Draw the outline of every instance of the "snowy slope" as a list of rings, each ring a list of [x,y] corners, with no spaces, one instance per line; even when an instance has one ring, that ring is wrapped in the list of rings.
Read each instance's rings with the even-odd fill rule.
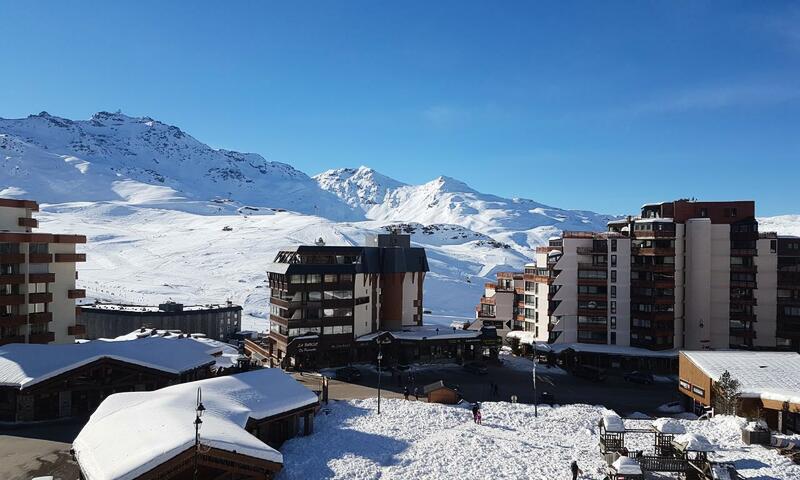
[[[364,217],[335,196],[319,188],[314,180],[287,164],[267,161],[259,155],[211,148],[175,127],[146,117],[136,118],[119,113],[99,112],[86,121],[74,121],[43,113],[22,119],[0,119],[0,195],[35,198],[41,202],[100,201],[119,200],[136,204],[168,204],[169,208],[198,210],[198,202],[215,202],[203,210],[211,213],[230,203],[234,206],[249,205],[278,208],[319,215],[336,220],[357,220]]]
[[[535,246],[545,243],[548,238],[565,230],[605,230],[607,222],[614,217],[586,211],[566,210],[548,206],[528,199],[510,199],[478,192],[459,180],[442,176],[422,185],[406,185],[365,167],[354,169],[344,169],[330,170],[314,176],[321,188],[335,194],[349,205],[361,208],[369,219],[390,222],[418,222],[424,224],[455,224],[492,237],[497,241],[509,244],[525,253]]]

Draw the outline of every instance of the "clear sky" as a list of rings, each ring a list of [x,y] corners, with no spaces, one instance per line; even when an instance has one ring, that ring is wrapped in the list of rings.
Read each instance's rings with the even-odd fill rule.
[[[688,197],[707,199],[756,199],[759,216],[800,212],[800,6],[797,2],[721,1],[651,2],[375,1],[219,2],[195,1],[36,2],[0,0],[0,116],[8,118],[44,112],[81,120],[100,110],[117,110],[174,124],[211,146],[261,153],[270,160],[287,162],[311,175],[335,167],[366,165],[404,182],[421,183],[442,174],[458,178],[484,192],[531,198],[551,205],[610,213],[634,213],[642,203]]]

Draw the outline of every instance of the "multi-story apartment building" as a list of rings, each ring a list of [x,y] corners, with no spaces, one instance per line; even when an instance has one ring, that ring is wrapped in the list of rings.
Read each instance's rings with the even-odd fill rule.
[[[75,245],[86,242],[86,236],[32,232],[39,225],[32,213],[38,211],[38,204],[32,201],[9,199],[0,199],[0,345],[11,343],[70,343],[85,332],[83,326],[76,324],[76,312],[75,299],[85,297],[85,291],[76,287],[76,262],[85,262],[85,254],[76,252]]]
[[[537,341],[617,345],[656,350],[750,348],[754,349],[797,348],[800,332],[800,239],[759,233],[754,201],[705,202],[679,201],[643,205],[640,216],[609,222],[608,232],[567,232],[536,250],[536,265],[526,267],[526,302],[526,330],[534,331]]]
[[[503,336],[513,330],[522,330],[524,323],[524,288],[523,274],[516,272],[498,272],[496,276],[496,282],[485,283],[484,294],[476,308],[476,319],[468,328],[474,330],[479,330],[485,327],[491,327],[496,329],[498,335]]]
[[[270,332],[268,350],[273,364],[299,366],[315,364],[343,364],[353,359],[351,353],[356,338],[378,331],[400,331],[407,327],[422,326],[423,284],[428,265],[424,248],[411,247],[409,235],[385,234],[368,239],[368,246],[336,246],[316,245],[300,246],[279,252],[268,271],[271,290]]]

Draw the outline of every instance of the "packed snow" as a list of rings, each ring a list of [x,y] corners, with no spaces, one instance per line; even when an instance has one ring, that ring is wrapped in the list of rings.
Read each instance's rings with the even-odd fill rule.
[[[482,404],[482,426],[474,423],[468,405],[450,406],[421,402],[390,399],[382,401],[380,415],[376,415],[376,400],[371,399],[331,403],[317,416],[314,435],[289,440],[283,447],[284,467],[278,480],[303,479],[406,479],[475,478],[552,480],[570,478],[569,465],[574,458],[584,472],[583,479],[602,479],[605,472],[605,464],[598,448],[599,432],[598,423],[603,416],[612,413],[601,406],[573,405],[550,407],[540,405],[535,419],[532,405],[488,402]],[[676,420],[689,432],[706,437],[713,446],[712,460],[733,462],[745,478],[784,480],[800,479],[800,467],[771,449],[742,443],[740,428],[744,421],[734,417],[719,416],[709,421]],[[626,443],[631,449],[652,451],[653,434],[626,434]],[[626,427],[648,429],[652,420],[625,420]]]
[[[98,341],[69,344],[29,344],[17,343],[0,346],[0,386],[9,386],[25,388],[73,369],[103,358],[109,358],[175,374],[216,363],[213,356],[222,352],[218,347],[187,339],[176,341],[160,338],[152,337],[146,339],[131,341],[107,342]]]
[[[200,430],[200,442],[204,445],[278,463],[282,462],[282,455],[245,430],[248,419],[259,420],[317,403],[317,395],[279,369],[262,369],[255,371],[176,385],[150,392],[130,392],[114,394],[105,399],[78,435],[73,444],[76,457],[87,480],[126,480],[135,478],[191,447],[195,444],[194,416],[198,387],[202,388],[202,402],[205,409]]]

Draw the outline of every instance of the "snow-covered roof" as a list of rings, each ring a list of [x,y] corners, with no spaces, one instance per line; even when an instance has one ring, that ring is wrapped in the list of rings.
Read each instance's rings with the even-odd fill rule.
[[[357,340],[361,342],[374,340],[380,335],[385,333],[398,340],[438,340],[472,338],[476,338],[481,335],[481,331],[477,330],[464,330],[428,325],[423,326],[406,327],[401,331],[378,331],[358,337]]]
[[[644,218],[638,217],[640,218],[636,218],[635,222],[638,223],[673,223],[675,219],[671,218],[662,218],[658,217],[654,218]]]
[[[678,357],[679,350],[672,350],[654,351],[646,349],[628,346],[600,344],[576,343],[556,343],[554,344],[549,344],[550,349],[555,353],[559,353],[567,349],[571,349],[577,352],[585,352],[624,356],[657,357]],[[542,347],[537,343],[537,349]]]
[[[732,350],[730,351],[686,351],[682,352],[688,359],[713,380],[718,380],[726,370],[730,373],[731,377],[740,382],[740,395],[744,397],[794,403],[800,404],[800,354],[792,352],[765,352]]]
[[[99,341],[71,344],[10,344],[0,347],[0,386],[10,386],[22,389],[76,368],[103,358],[109,358],[174,374],[180,373],[214,363],[213,352],[216,350],[203,343],[187,339],[173,341],[162,338],[148,338],[143,340],[106,342]]]
[[[692,433],[685,433],[674,437],[673,442],[684,446],[685,450],[704,452],[711,452],[715,450],[714,446],[705,436]]]
[[[619,432],[617,433],[625,432],[625,428],[623,420],[618,415],[614,414],[607,414],[603,416],[602,421],[604,428],[609,432]]]
[[[653,428],[659,432],[666,434],[681,434],[686,433],[685,427],[680,423],[675,420],[670,418],[666,418],[662,417],[655,420],[652,424]]]
[[[233,309],[238,310],[242,307],[237,305],[219,304],[185,305],[181,305],[181,310],[176,310],[174,313],[166,310],[161,310],[160,305],[136,305],[116,303],[91,303],[89,304],[78,305],[82,308],[87,309],[118,311],[123,312],[146,313],[160,313],[179,314],[182,312],[199,312],[212,310]]]
[[[205,334],[199,333],[186,334],[178,330],[161,330],[145,328],[139,328],[127,334],[110,339],[101,338],[97,341],[122,341],[142,339],[154,337],[177,340],[188,338],[207,346],[209,354],[215,357],[215,368],[228,368],[237,364],[239,353],[239,348],[224,342],[208,338]]]
[[[631,458],[626,456],[620,456],[617,460],[613,462],[612,466],[618,474],[627,475],[642,475],[642,471],[640,466],[638,462]]]
[[[192,447],[195,441],[194,421],[197,389],[202,387],[202,402],[205,409],[200,430],[200,441],[202,445],[282,464],[283,456],[244,429],[249,419],[259,420],[317,403],[317,395],[279,369],[263,369],[240,374],[220,377],[172,386],[149,392],[130,392],[114,394],[105,399],[73,442],[76,457],[87,480],[126,480],[135,478]]]

